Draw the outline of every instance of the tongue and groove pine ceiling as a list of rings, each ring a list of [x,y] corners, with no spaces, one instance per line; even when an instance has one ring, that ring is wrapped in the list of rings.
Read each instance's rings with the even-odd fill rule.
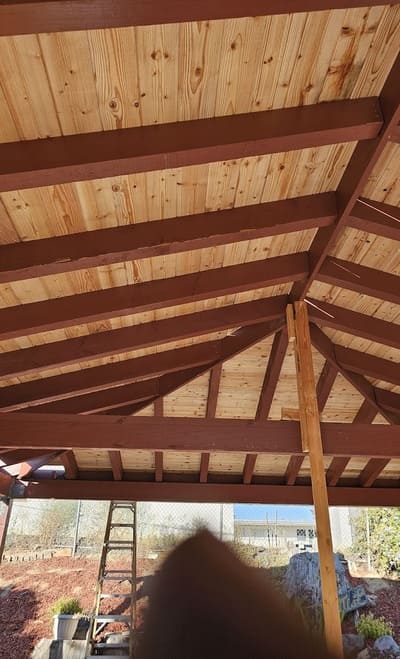
[[[331,503],[394,503],[400,481],[400,4],[358,6],[359,2],[307,2],[191,3],[130,3],[126,0],[74,0],[10,2],[0,4],[0,424],[4,481],[10,472],[24,496],[161,498],[168,499],[309,501],[309,458],[301,452],[293,345],[288,342],[285,312],[288,302],[307,300],[329,493]],[[267,10],[272,15],[242,16]]]

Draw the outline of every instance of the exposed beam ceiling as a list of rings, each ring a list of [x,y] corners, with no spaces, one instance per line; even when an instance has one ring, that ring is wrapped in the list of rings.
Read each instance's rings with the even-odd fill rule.
[[[20,0],[4,0],[0,5],[0,36],[8,36],[26,34],[112,28],[145,25],[150,25],[258,16],[290,13],[334,9],[374,6],[377,0],[286,0],[282,1],[270,0],[267,6],[263,0],[248,0],[245,4],[239,0],[221,0],[217,3],[212,0],[205,0],[201,3],[184,0],[176,0],[172,3],[162,0],[155,4],[150,0],[135,2],[124,0],[34,0],[21,2]]]
[[[259,422],[237,419],[208,419],[171,417],[129,417],[92,415],[88,416],[55,414],[3,413],[0,417],[0,431],[3,445],[12,448],[20,447],[23,442],[29,448],[54,450],[55,441],[58,449],[86,449],[111,450],[134,449],[142,450],[223,451],[298,455],[302,454],[298,422],[288,421],[273,421]],[[380,426],[380,440],[376,442],[376,428],[371,425],[361,425],[341,423],[321,423],[324,451],[326,455],[339,456],[400,457],[400,427],[388,425]]]
[[[175,317],[123,328],[55,342],[22,350],[17,350],[0,355],[0,377],[15,376],[23,374],[39,372],[53,367],[101,358],[106,356],[140,349],[242,326],[255,324],[284,317],[287,296],[276,297],[189,314],[180,317],[178,324]]]
[[[266,237],[324,226],[333,223],[337,213],[334,192],[325,193],[188,216],[149,222],[141,222],[130,225],[77,233],[69,235],[9,244],[0,246],[0,283],[15,281],[94,267],[217,246],[247,240]]]
[[[222,267],[165,279],[160,279],[55,299],[9,307],[0,310],[0,339],[5,340],[58,329],[134,314],[230,295],[255,289],[260,289],[303,279],[308,273],[308,252],[301,252],[237,265]]]
[[[151,171],[275,153],[359,140],[368,140],[368,144],[379,135],[382,125],[382,117],[378,99],[370,98],[344,100],[261,112],[113,130],[0,144],[0,192]]]

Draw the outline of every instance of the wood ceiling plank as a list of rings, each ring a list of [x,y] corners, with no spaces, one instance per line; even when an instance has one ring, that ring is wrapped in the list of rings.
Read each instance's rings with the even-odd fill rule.
[[[382,118],[378,99],[372,98],[344,100],[268,111],[189,121],[56,137],[0,144],[0,188],[1,192],[159,170],[268,154],[368,139],[368,144],[379,134],[382,126]]]

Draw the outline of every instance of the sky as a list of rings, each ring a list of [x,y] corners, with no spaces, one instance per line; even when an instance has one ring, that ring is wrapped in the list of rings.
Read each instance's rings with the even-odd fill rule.
[[[278,520],[293,521],[314,521],[313,506],[299,506],[277,505],[242,504],[235,504],[234,509],[235,518],[243,520],[266,520],[267,516],[269,520],[275,520],[277,514]]]

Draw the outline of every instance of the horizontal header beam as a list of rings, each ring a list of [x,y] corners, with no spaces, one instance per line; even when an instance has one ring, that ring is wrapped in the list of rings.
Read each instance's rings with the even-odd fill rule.
[[[119,450],[123,449],[245,452],[283,454],[302,454],[298,422],[289,421],[270,421],[258,422],[245,420],[156,417],[138,417],[92,415],[87,416],[60,414],[4,413],[0,415],[0,435],[3,446],[10,448],[53,448],[71,449]],[[400,457],[400,427],[382,425],[378,426],[334,423],[321,423],[324,454],[336,456]]]
[[[19,484],[12,488],[11,496],[18,498],[47,498],[70,499],[115,500],[191,502],[239,503],[267,503],[297,505],[295,504],[312,505],[312,492],[310,486],[260,485],[192,483],[157,483],[112,481],[107,483],[92,481],[50,480],[30,483],[25,487]],[[329,504],[333,506],[398,506],[400,488],[328,487]]]
[[[204,0],[200,3],[193,0],[175,0],[171,2],[160,0],[156,3],[151,0],[134,1],[128,0],[3,0],[0,6],[0,36],[8,36],[24,34],[112,28],[145,25],[150,25],[258,16],[333,9],[374,6],[377,0],[269,0],[267,5],[264,0],[248,0],[244,3],[240,0]]]
[[[382,125],[382,118],[378,98],[370,98],[337,101],[254,113],[155,125],[0,144],[0,192],[159,170],[268,154],[374,138],[378,135]]]
[[[335,194],[331,192],[218,211],[148,222],[140,222],[126,226],[121,226],[5,245],[0,246],[0,283],[15,281],[94,267],[217,246],[242,241],[327,226],[334,222],[336,215]]]

